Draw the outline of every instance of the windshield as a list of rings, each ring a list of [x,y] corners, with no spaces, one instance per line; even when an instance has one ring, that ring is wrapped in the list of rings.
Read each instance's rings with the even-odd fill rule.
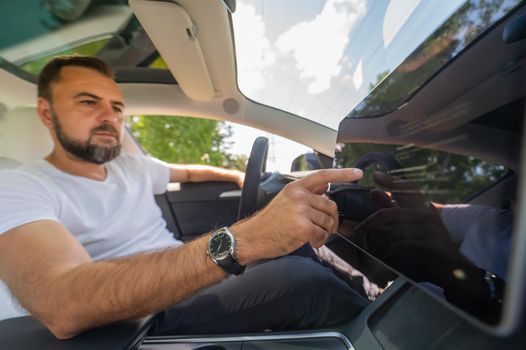
[[[463,34],[463,38],[452,51],[413,81],[418,86],[488,27],[520,1],[515,0],[477,1],[452,0],[448,1],[436,0],[377,1],[371,0],[322,0],[300,1],[260,0],[239,0],[233,21],[238,69],[238,82],[241,92],[254,101],[276,107],[327,126],[336,130],[340,121],[377,85],[451,18],[455,18],[459,12],[465,14],[465,19],[456,28],[455,35]],[[384,108],[398,107],[408,96],[409,88]],[[435,56],[426,51],[424,55],[419,56],[421,66]]]

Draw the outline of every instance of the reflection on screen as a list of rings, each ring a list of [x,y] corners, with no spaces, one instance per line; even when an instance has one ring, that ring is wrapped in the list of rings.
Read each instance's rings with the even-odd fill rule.
[[[458,143],[459,138],[465,140],[469,135],[465,132],[448,138],[422,146],[407,144],[342,143],[337,145],[335,163],[336,167],[359,167],[364,169],[364,178],[357,184],[334,186],[331,190],[340,210],[341,221],[339,232],[358,247],[452,304],[490,324],[497,324],[501,318],[504,291],[506,284],[516,198],[517,177],[515,171],[504,165],[471,156],[469,150],[458,147],[455,153],[442,150],[447,143]],[[471,125],[491,125],[496,130],[493,135],[507,135],[501,142],[513,142],[521,138],[525,99],[521,98],[472,121]],[[391,277],[369,275],[369,279],[385,288]],[[503,110],[507,118],[503,119]]]

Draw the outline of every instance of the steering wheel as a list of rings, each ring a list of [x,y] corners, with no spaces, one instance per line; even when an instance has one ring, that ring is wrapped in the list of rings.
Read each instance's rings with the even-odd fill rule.
[[[374,152],[370,152],[366,154],[360,158],[355,162],[354,167],[363,170],[369,166],[376,163],[380,165],[385,169],[389,171],[398,169],[402,168],[400,164],[392,154],[387,152],[381,151]],[[400,172],[396,175],[403,177],[403,173]],[[357,179],[354,183],[358,183]]]
[[[254,141],[247,164],[244,183],[238,209],[238,221],[250,215],[256,211],[261,200],[262,195],[260,189],[261,176],[266,171],[266,165],[268,149],[268,138],[264,137],[259,137]]]
[[[337,204],[340,217],[340,219],[347,219],[356,222],[361,222],[381,208],[372,201],[369,194],[373,187],[359,185],[358,180],[350,184],[346,183],[340,184],[331,184],[331,189],[326,195]],[[385,170],[391,170],[400,169],[401,166],[394,156],[387,152],[378,151],[368,153],[357,160],[353,167],[363,170],[369,166],[376,163],[381,165]],[[398,173],[399,176],[404,174]]]

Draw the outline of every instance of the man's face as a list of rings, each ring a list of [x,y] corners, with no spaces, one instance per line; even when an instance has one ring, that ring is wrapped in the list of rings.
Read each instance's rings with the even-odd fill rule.
[[[124,106],[122,96],[117,86],[113,80],[91,69],[79,67],[64,67],[60,74],[60,80],[52,85],[52,100],[50,104],[50,110],[52,122],[52,129],[57,142],[69,153],[75,157],[96,164],[100,164],[110,161],[120,154],[121,142],[123,132],[123,112]]]

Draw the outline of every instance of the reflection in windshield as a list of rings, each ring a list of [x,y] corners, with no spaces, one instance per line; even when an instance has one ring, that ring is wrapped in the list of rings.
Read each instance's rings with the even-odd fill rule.
[[[467,2],[435,32],[424,42],[390,75],[388,71],[378,74],[377,81],[370,86],[375,86],[381,82],[373,93],[352,110],[348,117],[368,117],[379,116],[392,111],[399,107],[411,96],[436,72],[459,53],[479,35],[483,32],[520,2],[519,0],[487,0],[481,1],[473,0]]]

